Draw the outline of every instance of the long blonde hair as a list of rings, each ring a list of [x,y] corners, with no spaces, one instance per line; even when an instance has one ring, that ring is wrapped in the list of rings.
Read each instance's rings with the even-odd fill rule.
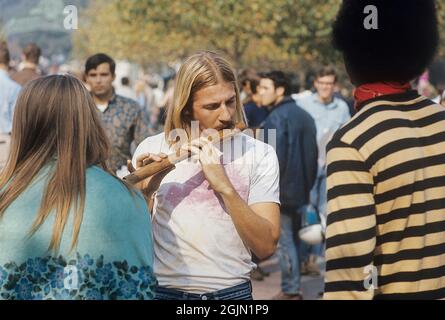
[[[0,174],[0,218],[4,215],[6,210],[13,202],[31,183],[44,166],[54,162],[54,169],[50,172],[47,185],[44,191],[40,209],[34,222],[30,234],[34,234],[54,209],[55,219],[52,236],[49,246],[49,250],[59,251],[62,234],[70,213],[70,209],[73,208],[74,222],[72,244],[71,250],[77,245],[78,237],[82,221],[85,202],[85,181],[86,171],[89,166],[98,165],[108,172],[106,161],[109,151],[108,141],[97,114],[96,108],[91,96],[82,83],[73,77],[64,75],[54,75],[32,81],[23,88],[16,105],[14,116],[10,150],[11,150],[6,166]]]
[[[189,140],[191,136],[191,128],[193,100],[196,92],[204,88],[226,82],[233,84],[236,94],[236,107],[235,122],[245,124],[244,114],[240,96],[238,83],[236,75],[229,62],[216,53],[208,51],[203,51],[189,57],[182,65],[177,75],[174,91],[173,102],[167,109],[167,115],[164,130],[166,138],[173,129],[183,129],[187,133]]]

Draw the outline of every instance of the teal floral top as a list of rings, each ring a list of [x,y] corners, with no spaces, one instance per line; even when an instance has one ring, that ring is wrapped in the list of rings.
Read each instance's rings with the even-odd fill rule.
[[[6,211],[4,216],[0,221],[0,299],[40,300],[47,299],[66,300],[153,299],[156,282],[153,272],[153,247],[151,233],[151,222],[145,200],[139,193],[131,194],[125,186],[116,179],[97,167],[92,167],[87,170],[86,181],[86,203],[77,247],[71,253],[72,227],[72,215],[65,227],[59,252],[57,256],[51,254],[47,250],[52,234],[54,215],[50,215],[45,222],[31,238],[29,232],[39,209],[49,170],[45,168],[28,188],[12,204]]]

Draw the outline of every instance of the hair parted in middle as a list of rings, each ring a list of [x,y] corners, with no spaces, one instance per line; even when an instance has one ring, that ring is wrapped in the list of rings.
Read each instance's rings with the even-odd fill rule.
[[[209,51],[203,51],[195,54],[186,59],[181,66],[177,76],[174,91],[173,103],[168,108],[164,131],[167,139],[171,131],[177,129],[182,129],[187,133],[189,140],[191,136],[191,122],[194,121],[192,108],[195,95],[199,90],[225,82],[233,84],[236,95],[236,104],[235,123],[245,123],[243,108],[241,103],[238,83],[235,71],[227,60],[217,53]]]

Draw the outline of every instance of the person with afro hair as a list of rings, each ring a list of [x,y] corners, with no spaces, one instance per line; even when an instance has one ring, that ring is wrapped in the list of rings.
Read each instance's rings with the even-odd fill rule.
[[[326,247],[325,299],[445,299],[445,108],[411,90],[410,82],[424,72],[434,58],[439,41],[436,2],[432,0],[344,0],[333,26],[333,41],[336,48],[342,53],[347,71],[356,88],[354,95],[357,114],[335,133],[327,148],[327,173],[328,207]],[[369,26],[370,17],[374,25]]]

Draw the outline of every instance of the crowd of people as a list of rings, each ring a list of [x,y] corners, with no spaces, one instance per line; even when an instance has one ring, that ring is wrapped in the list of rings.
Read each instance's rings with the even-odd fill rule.
[[[24,48],[20,70],[11,70],[8,44],[0,43],[0,299],[121,299],[200,300],[253,299],[251,280],[262,280],[267,274],[257,265],[277,252],[281,271],[281,289],[273,298],[279,300],[303,300],[301,275],[325,275],[324,299],[445,299],[444,245],[445,239],[445,68],[439,61],[432,64],[439,41],[435,0],[397,0],[381,5],[378,31],[363,29],[364,0],[344,0],[333,27],[333,43],[343,56],[348,76],[355,87],[353,102],[340,91],[338,71],[332,66],[322,66],[298,89],[286,71],[246,69],[238,73],[222,55],[209,51],[198,52],[185,59],[176,74],[162,86],[143,78],[133,81],[129,75],[116,80],[116,61],[104,52],[93,55],[85,61],[83,73],[43,75],[39,68],[40,47],[32,43]],[[305,227],[320,224],[319,241],[306,241],[301,232]],[[130,175],[141,175],[136,184],[125,179]],[[326,259],[325,270],[319,270],[319,257]],[[403,4],[405,15],[397,14]],[[184,154],[184,161],[173,161]],[[226,140],[221,132],[231,133]],[[401,29],[407,37],[398,37]],[[147,168],[158,168],[145,174]]]

